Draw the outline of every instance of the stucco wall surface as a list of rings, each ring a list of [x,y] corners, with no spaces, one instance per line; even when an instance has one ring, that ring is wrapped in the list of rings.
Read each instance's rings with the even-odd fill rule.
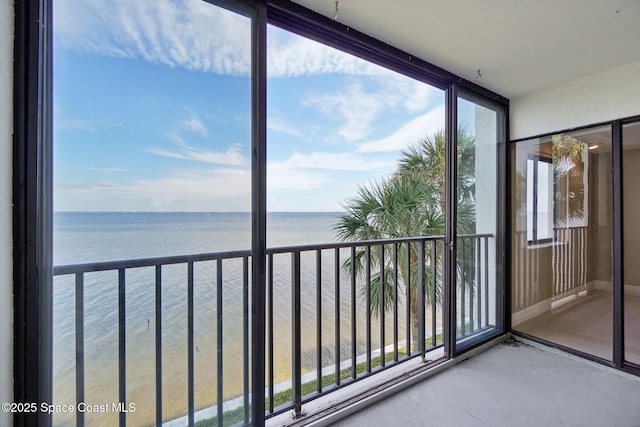
[[[529,95],[511,100],[510,115],[510,136],[512,140],[524,138],[631,116],[640,115],[640,60],[546,89]]]

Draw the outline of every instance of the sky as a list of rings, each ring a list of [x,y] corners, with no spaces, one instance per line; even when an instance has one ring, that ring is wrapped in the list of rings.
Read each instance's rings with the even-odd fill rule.
[[[251,124],[249,19],[199,0],[57,0],[54,4],[54,211],[250,211],[251,196]],[[444,129],[444,92],[334,49],[270,26],[268,30],[267,181],[268,211],[342,211],[347,199],[356,194],[358,187],[383,179],[393,173],[401,151],[420,139]]]

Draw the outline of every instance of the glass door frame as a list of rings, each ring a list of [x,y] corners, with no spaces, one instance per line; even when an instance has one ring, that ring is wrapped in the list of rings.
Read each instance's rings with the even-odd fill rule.
[[[612,301],[613,319],[611,327],[613,356],[610,361],[575,349],[516,331],[512,331],[516,334],[541,343],[552,346],[595,362],[626,371],[635,375],[640,375],[640,365],[627,361],[625,357],[624,292],[624,233],[623,192],[624,179],[623,162],[623,125],[640,122],[640,115],[626,118],[591,124],[517,139],[509,142],[509,152],[513,145],[529,140],[546,137],[556,134],[568,133],[600,127],[609,126],[611,133],[611,147],[612,213]],[[510,313],[506,319],[511,330],[511,318]],[[511,294],[511,285],[507,290]],[[514,281],[509,270],[509,277]],[[508,218],[509,226],[512,219]],[[510,307],[511,303],[510,297],[508,301]]]
[[[495,285],[496,289],[495,314],[497,331],[507,331],[510,315],[506,309],[508,292],[505,280],[509,273],[505,256],[508,252],[506,234],[509,202],[507,202],[508,186],[506,177],[508,168],[507,152],[508,130],[508,109],[499,103],[493,102],[465,88],[454,84],[446,91],[447,115],[446,119],[447,141],[447,165],[446,220],[445,247],[449,249],[445,251],[444,317],[447,321],[445,337],[445,355],[451,359],[484,343],[495,336],[496,332],[490,331],[469,337],[462,342],[457,340],[457,299],[458,295],[457,276],[457,191],[458,173],[457,169],[458,99],[463,99],[496,112],[496,126],[497,184],[496,188],[498,205],[496,209],[497,216],[496,221],[495,251],[496,259]]]

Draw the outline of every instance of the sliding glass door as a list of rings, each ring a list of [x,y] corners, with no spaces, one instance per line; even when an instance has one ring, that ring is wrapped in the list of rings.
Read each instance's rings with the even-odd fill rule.
[[[512,324],[516,331],[611,361],[613,357],[613,281],[612,251],[613,227],[612,145],[611,126],[604,126],[566,133],[552,135],[519,142],[512,147]]]
[[[498,256],[500,252],[502,231],[501,223],[503,202],[499,198],[504,192],[504,184],[502,154],[504,147],[504,137],[503,130],[504,114],[500,108],[485,101],[481,102],[476,98],[462,94],[457,101],[456,163],[455,205],[455,271],[451,277],[455,277],[456,352],[477,341],[480,337],[492,334],[502,324],[497,310],[500,306],[497,283],[501,282],[502,269]]]
[[[638,166],[640,162],[640,122],[623,125],[622,138],[623,144],[622,148],[623,176],[622,188],[623,208],[623,246],[624,254],[623,258],[624,312],[624,353],[626,361],[640,365],[640,262],[640,224],[637,218],[637,214],[640,210],[640,186],[636,183],[640,182],[640,170]]]

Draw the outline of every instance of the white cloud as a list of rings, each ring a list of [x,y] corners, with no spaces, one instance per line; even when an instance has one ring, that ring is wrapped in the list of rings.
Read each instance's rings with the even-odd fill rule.
[[[146,151],[159,156],[211,164],[219,164],[237,166],[243,166],[248,164],[248,160],[243,155],[240,151],[240,146],[236,145],[229,147],[225,152],[216,152],[197,147],[193,147],[183,144],[176,144],[176,149],[171,150],[160,148],[151,148]]]
[[[394,166],[394,161],[390,159],[374,159],[368,156],[350,152],[333,153],[325,152],[313,152],[311,153],[293,153],[285,162],[277,162],[268,164],[270,168],[276,167],[281,170],[286,169],[320,169],[348,171],[371,171],[384,169]]]
[[[350,75],[379,75],[385,72],[383,68],[354,56],[306,38],[296,36],[274,27],[269,27],[268,36],[268,54],[267,73],[269,77],[282,77],[303,76],[332,73]]]
[[[173,1],[169,0],[102,0],[57,0],[54,13],[55,42],[60,46],[80,51],[119,57],[140,58],[153,63],[196,70],[235,75],[248,75],[250,68],[250,46],[248,42],[251,28],[249,19],[198,0]]]
[[[184,120],[181,124],[181,128],[194,133],[204,138],[208,135],[208,131],[204,124],[199,119],[195,118],[190,118],[192,119]]]
[[[285,165],[271,164],[268,166],[267,187],[267,191],[287,189],[294,190],[308,190],[320,188],[330,182],[330,176],[324,173],[311,172],[304,170],[298,170],[294,168],[290,168]]]
[[[251,59],[250,44],[250,19],[198,0],[56,0],[54,12],[55,41],[57,46],[78,51],[128,58],[140,58],[152,63],[220,74],[249,76]],[[332,73],[359,75],[374,75],[383,73],[383,68],[315,42],[270,26],[268,40],[269,57],[268,62],[269,77],[284,77]]]
[[[359,82],[354,82],[346,87],[344,91],[329,94],[309,96],[303,103],[304,106],[311,106],[322,112],[326,115],[335,119],[343,120],[345,123],[338,129],[338,135],[348,142],[357,141],[369,135],[372,131],[371,122],[384,107],[384,103],[381,99],[381,94],[375,93],[365,92]]]
[[[298,129],[286,122],[286,120],[281,117],[267,117],[267,128],[273,131],[280,132],[288,134],[295,136],[302,137],[302,133]]]
[[[98,183],[82,184],[66,184],[61,182],[56,184],[55,210],[77,210],[81,211],[92,210],[146,210],[150,211],[161,210],[186,211],[250,211],[251,195],[251,172],[247,169],[224,168],[216,170],[200,170],[177,172],[166,178],[137,180],[129,184]]]
[[[441,105],[422,115],[412,120],[391,134],[381,139],[366,142],[359,145],[356,151],[362,153],[383,152],[398,151],[406,148],[411,144],[428,135],[431,135],[443,129],[445,125],[445,107]]]

